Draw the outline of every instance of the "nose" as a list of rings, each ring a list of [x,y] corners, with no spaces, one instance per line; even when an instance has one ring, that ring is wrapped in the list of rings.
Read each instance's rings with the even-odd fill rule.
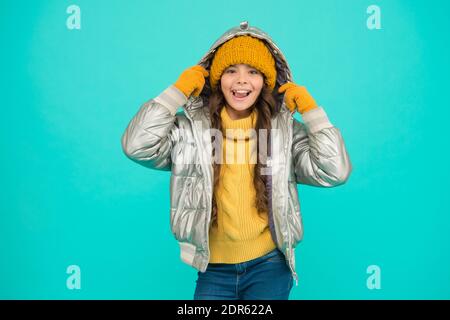
[[[246,72],[239,72],[238,75],[237,79],[237,83],[243,84],[241,83],[247,83],[247,77]]]

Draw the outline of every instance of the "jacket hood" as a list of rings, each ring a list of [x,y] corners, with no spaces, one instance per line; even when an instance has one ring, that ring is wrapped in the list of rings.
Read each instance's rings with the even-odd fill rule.
[[[210,67],[215,53],[219,46],[231,39],[238,36],[245,35],[249,35],[257,38],[265,42],[273,56],[275,60],[277,75],[276,82],[274,90],[278,90],[281,85],[288,81],[292,81],[292,76],[290,68],[284,55],[269,35],[257,27],[249,26],[248,21],[242,21],[239,26],[231,28],[224,33],[217,39],[206,53],[197,64],[203,66],[206,70],[210,71]],[[203,100],[203,105],[207,105],[209,96],[211,92],[211,88],[208,80],[207,80],[199,97]],[[193,103],[188,103],[187,108],[192,108],[197,106],[194,100]],[[285,95],[280,95],[280,101],[283,105],[282,100]],[[287,111],[288,109],[284,106]]]

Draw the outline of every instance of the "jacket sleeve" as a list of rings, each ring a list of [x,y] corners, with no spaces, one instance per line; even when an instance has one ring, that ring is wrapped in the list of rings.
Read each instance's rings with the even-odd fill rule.
[[[186,103],[187,99],[184,94],[172,85],[162,92],[159,96],[144,103],[136,114],[131,120],[122,136],[121,141],[123,151],[128,158],[143,166],[153,169],[170,171],[172,165],[171,152],[174,145],[178,141],[180,133],[177,121],[176,114],[177,109]]]
[[[292,146],[293,162],[296,181],[299,184],[303,184],[324,187],[332,187],[344,184],[347,180],[352,170],[352,166],[348,156],[344,142],[339,129],[335,127],[330,123],[326,114],[323,108],[319,107],[302,114],[303,124],[294,118],[293,127],[293,141]]]

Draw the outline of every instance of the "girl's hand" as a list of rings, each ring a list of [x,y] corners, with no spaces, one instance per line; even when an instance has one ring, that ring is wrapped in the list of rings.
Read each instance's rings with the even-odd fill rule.
[[[174,86],[184,93],[184,94],[188,99],[191,94],[195,96],[199,96],[204,86],[205,82],[205,77],[209,76],[208,71],[199,65],[195,65],[185,70],[174,84]]]
[[[317,104],[313,98],[308,92],[304,86],[300,86],[295,84],[291,82],[287,82],[281,86],[278,90],[279,93],[286,91],[285,96],[285,101],[287,106],[292,113],[295,109],[302,114],[315,108],[317,108]]]

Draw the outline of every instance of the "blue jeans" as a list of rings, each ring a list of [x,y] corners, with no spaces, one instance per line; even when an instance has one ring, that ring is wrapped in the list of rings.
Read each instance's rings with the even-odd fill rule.
[[[205,273],[199,271],[193,300],[288,300],[290,292],[293,286],[293,278],[284,255],[279,249],[275,249],[267,254],[255,259],[237,264],[209,263]]]

